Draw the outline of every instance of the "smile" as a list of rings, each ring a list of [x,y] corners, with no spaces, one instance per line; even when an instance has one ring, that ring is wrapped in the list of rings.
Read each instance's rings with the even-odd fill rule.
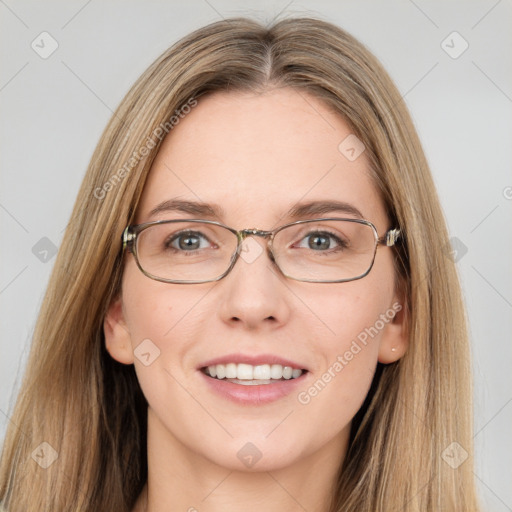
[[[224,380],[235,384],[248,385],[256,385],[271,384],[279,381],[299,378],[305,370],[277,364],[265,364],[253,366],[253,365],[241,363],[229,363],[227,364],[219,364],[205,367],[201,370],[208,376],[219,380]]]

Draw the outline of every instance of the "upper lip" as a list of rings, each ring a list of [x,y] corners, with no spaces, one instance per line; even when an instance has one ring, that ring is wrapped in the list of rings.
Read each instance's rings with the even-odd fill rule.
[[[237,353],[233,354],[230,354],[212,359],[201,363],[198,369],[219,364],[226,364],[230,363],[243,364],[248,364],[254,366],[266,364],[272,365],[273,364],[278,364],[284,366],[289,366],[295,369],[307,370],[306,366],[300,363],[272,354],[263,354],[253,355]]]

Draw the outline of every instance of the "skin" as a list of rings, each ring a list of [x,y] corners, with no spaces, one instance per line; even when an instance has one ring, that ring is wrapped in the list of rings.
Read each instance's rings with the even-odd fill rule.
[[[372,271],[362,279],[345,283],[328,284],[296,282],[280,275],[264,253],[250,264],[240,259],[230,274],[218,282],[190,285],[168,284],[149,279],[139,271],[131,254],[126,257],[121,296],[111,304],[104,325],[107,350],[116,361],[134,365],[143,391],[148,401],[148,483],[134,510],[156,512],[172,510],[228,511],[326,510],[337,472],[346,452],[351,421],[367,395],[378,361],[386,364],[400,359],[408,348],[403,312],[398,314],[307,404],[299,403],[296,392],[270,404],[247,406],[233,403],[211,392],[196,368],[209,359],[238,351],[252,354],[271,353],[307,364],[310,371],[302,389],[307,389],[346,352],[357,335],[403,298],[396,294],[391,250],[380,246]],[[160,202],[174,198],[221,204],[226,214],[218,220],[237,229],[253,227],[269,230],[290,221],[284,213],[299,201],[330,200],[346,201],[357,207],[382,236],[390,226],[380,197],[369,175],[365,153],[351,163],[337,147],[352,132],[346,122],[313,97],[284,87],[260,93],[216,93],[204,98],[173,130],[160,149],[143,192],[135,223],[163,219],[195,217],[186,213],[162,213],[150,219],[149,212]],[[148,367],[134,356],[134,349],[148,337],[161,353]],[[250,441],[263,455],[252,468],[244,467],[236,453]]]

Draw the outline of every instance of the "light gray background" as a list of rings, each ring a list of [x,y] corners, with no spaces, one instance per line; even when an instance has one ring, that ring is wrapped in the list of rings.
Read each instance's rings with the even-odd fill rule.
[[[45,236],[58,247],[88,161],[108,119],[134,80],[161,52],[180,37],[209,22],[235,15],[249,15],[268,22],[277,15],[310,14],[335,23],[357,36],[379,57],[396,83],[412,113],[431,166],[455,245],[460,249],[458,265],[467,302],[474,359],[476,475],[485,509],[494,512],[512,511],[511,467],[512,383],[511,371],[512,275],[510,260],[512,245],[512,175],[510,171],[512,132],[512,1],[494,0],[444,2],[430,0],[358,1],[257,1],[194,0],[189,2],[139,1],[28,1],[0,0],[0,43],[1,66],[0,87],[1,123],[0,225],[2,258],[0,267],[1,355],[0,433],[3,437],[24,367],[34,325],[54,258],[41,262],[32,249]],[[44,60],[30,46],[46,30],[60,45],[53,54]],[[455,30],[470,46],[457,58],[452,58],[465,44],[458,35],[448,37]]]

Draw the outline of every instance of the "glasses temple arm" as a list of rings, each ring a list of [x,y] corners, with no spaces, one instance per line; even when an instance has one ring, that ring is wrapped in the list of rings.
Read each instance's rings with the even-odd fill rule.
[[[401,235],[401,231],[398,227],[394,229],[388,230],[384,237],[383,236],[380,240],[379,238],[379,243],[387,246],[388,247],[394,246],[398,240],[399,240]]]

